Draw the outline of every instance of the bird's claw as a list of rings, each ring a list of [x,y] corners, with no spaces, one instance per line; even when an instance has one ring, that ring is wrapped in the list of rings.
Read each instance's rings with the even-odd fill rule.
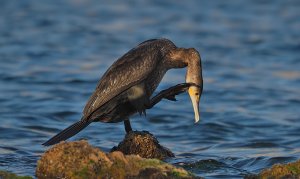
[[[178,84],[165,90],[166,94],[167,95],[163,98],[173,101],[177,101],[176,97],[175,96],[180,94],[188,90],[189,87],[194,85],[196,84],[190,83],[180,83],[182,84]]]
[[[177,101],[176,97],[174,96],[176,95],[170,96],[172,95],[165,97],[165,99],[167,99],[171,101]]]
[[[180,83],[182,84],[178,84],[160,92],[149,101],[149,104],[146,105],[146,108],[149,109],[151,108],[160,101],[164,98],[172,101],[177,101],[176,99],[176,95],[180,94],[188,90],[190,86],[195,86],[199,87],[199,86],[193,83]]]

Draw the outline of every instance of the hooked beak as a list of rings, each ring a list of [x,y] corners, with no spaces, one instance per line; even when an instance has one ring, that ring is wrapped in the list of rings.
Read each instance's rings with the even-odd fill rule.
[[[199,88],[195,86],[191,86],[188,90],[188,92],[190,96],[192,103],[195,115],[195,123],[197,123],[200,119],[199,106],[200,94],[201,96],[200,91],[200,89]]]

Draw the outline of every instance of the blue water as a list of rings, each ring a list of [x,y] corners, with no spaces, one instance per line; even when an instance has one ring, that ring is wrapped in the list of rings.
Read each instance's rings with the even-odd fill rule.
[[[132,121],[133,128],[137,130],[148,130],[158,138],[161,144],[169,148],[176,154],[176,158],[167,161],[207,178],[241,178],[246,174],[255,173],[275,163],[284,163],[294,161],[300,158],[300,4],[299,0],[209,1],[126,1],[67,0],[63,1],[59,0],[38,1],[30,0],[1,0],[0,6],[0,168],[24,175],[34,175],[36,163],[40,156],[46,149],[41,144],[58,132],[79,119],[84,106],[102,74],[116,59],[142,41],[152,38],[163,37],[171,39],[178,47],[193,47],[199,50],[202,56],[204,83],[204,90],[201,101],[201,122],[195,126],[193,110],[187,93],[180,95],[177,102],[163,101],[147,112],[147,117],[133,116]],[[122,123],[112,124],[94,123],[70,140],[77,140],[85,137],[90,143],[107,151],[123,139],[125,133]],[[185,70],[170,70],[157,90],[163,89],[184,81]]]

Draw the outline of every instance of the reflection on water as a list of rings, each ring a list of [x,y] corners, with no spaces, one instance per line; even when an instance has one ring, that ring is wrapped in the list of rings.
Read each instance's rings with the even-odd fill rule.
[[[235,0],[225,1],[188,1],[150,1],[108,2],[71,0],[61,1],[1,1],[0,26],[0,168],[22,174],[34,175],[36,161],[46,148],[40,144],[67,126],[79,119],[84,105],[100,77],[113,61],[140,42],[150,38],[161,37],[169,38],[179,46],[194,47],[200,51],[203,61],[204,91],[201,101],[201,122],[194,126],[194,114],[188,95],[184,93],[178,97],[178,102],[164,101],[147,112],[147,117],[133,116],[133,127],[137,130],[147,130],[156,135],[162,144],[174,151],[177,157],[168,161],[207,178],[240,178],[246,174],[259,172],[263,168],[268,167],[275,163],[284,163],[296,160],[300,155],[300,144],[299,135],[300,77],[299,72],[300,40],[299,27],[300,4],[297,0],[283,1],[252,1],[244,2]],[[86,138],[91,143],[107,151],[121,140],[124,134],[123,123],[113,124],[94,123],[71,140]],[[158,90],[183,82],[185,70],[171,70],[164,79]]]

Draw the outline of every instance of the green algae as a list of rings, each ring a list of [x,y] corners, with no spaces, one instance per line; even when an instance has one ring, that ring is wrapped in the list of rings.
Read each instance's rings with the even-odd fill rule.
[[[33,179],[32,177],[28,176],[19,176],[13,173],[1,170],[0,171],[0,178],[3,179]]]
[[[297,161],[292,163],[284,164],[277,164],[273,166],[269,169],[264,170],[259,174],[260,178],[274,178],[291,177],[299,177],[300,175],[300,160]]]
[[[298,161],[286,164],[276,164],[271,167],[272,168],[266,169],[265,169],[262,171],[257,175],[246,176],[245,178],[252,179],[272,179],[291,178],[300,178],[300,160],[298,160]]]
[[[89,172],[88,167],[85,167],[80,170],[81,171],[75,172],[76,179],[77,178],[88,178],[89,176]]]
[[[78,141],[76,142],[63,142],[53,147],[44,153],[38,163],[36,171],[36,175],[38,179],[49,178],[125,178],[189,178],[199,178],[188,172],[182,168],[176,167],[156,159],[146,159],[136,155],[125,155],[121,152],[118,151],[106,154],[99,149],[91,146],[85,141]]]

